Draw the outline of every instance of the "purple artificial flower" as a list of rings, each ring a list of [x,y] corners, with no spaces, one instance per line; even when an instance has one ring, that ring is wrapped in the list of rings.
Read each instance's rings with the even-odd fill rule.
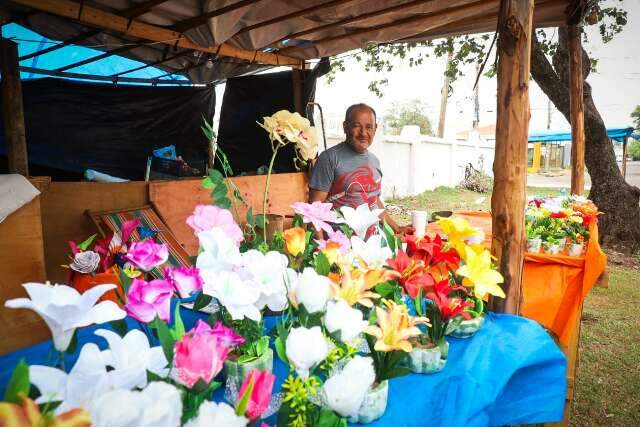
[[[127,303],[124,307],[128,315],[141,322],[148,323],[154,320],[156,315],[162,320],[166,322],[170,322],[170,302],[173,291],[172,284],[165,280],[153,280],[149,282],[135,278],[132,282],[127,295]]]
[[[167,260],[169,255],[167,244],[157,244],[151,239],[147,239],[140,242],[133,242],[126,254],[125,258],[139,268],[145,271],[149,271],[158,266],[164,264]]]
[[[328,233],[332,233],[334,229],[327,223],[342,223],[342,220],[338,218],[336,212],[332,210],[332,204],[318,201],[308,204],[310,203],[297,202],[292,205],[295,212],[303,216],[303,223],[312,223],[315,229],[319,232],[323,230]]]
[[[199,319],[194,327],[188,332],[198,335],[208,335],[215,336],[220,344],[226,347],[231,348],[242,344],[246,341],[243,337],[235,333],[232,328],[226,327],[222,322],[218,321],[212,329],[206,322]]]
[[[165,279],[170,282],[180,297],[181,298],[189,298],[193,293],[201,290],[204,282],[199,273],[199,269],[195,267],[178,267],[176,268],[165,268],[164,271]]]

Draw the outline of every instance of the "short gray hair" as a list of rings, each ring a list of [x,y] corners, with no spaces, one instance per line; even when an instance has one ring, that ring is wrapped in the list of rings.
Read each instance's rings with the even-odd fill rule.
[[[377,116],[375,110],[370,106],[364,103],[357,103],[359,104],[354,104],[347,108],[345,115],[345,122],[350,123],[355,110],[364,109],[369,110],[374,116],[374,120],[377,120]]]

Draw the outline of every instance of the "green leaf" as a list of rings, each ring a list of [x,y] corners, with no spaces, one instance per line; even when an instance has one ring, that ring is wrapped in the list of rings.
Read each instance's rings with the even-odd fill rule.
[[[237,404],[236,409],[236,415],[240,416],[244,416],[247,410],[248,405],[254,388],[255,376],[252,376],[250,381],[246,388],[244,393],[241,397]]]
[[[374,287],[375,291],[383,298],[386,298],[393,293],[393,286],[388,282],[384,282],[379,284]]]
[[[396,368],[387,369],[383,374],[380,379],[381,380],[386,380],[398,377],[404,376],[411,372],[410,368],[404,367],[394,367]]]
[[[97,234],[94,234],[92,235],[84,241],[78,245],[77,245],[80,250],[86,251],[87,249],[93,242],[97,236]]]
[[[212,297],[201,292],[197,297],[194,303],[193,310],[196,311],[201,309],[209,305],[212,300]]]
[[[29,366],[25,363],[24,359],[21,358],[13,372],[7,386],[3,399],[5,401],[21,405],[20,395],[28,396],[30,389]]]
[[[152,372],[147,370],[147,381],[149,382],[162,381],[166,378],[164,378]]]
[[[128,291],[132,282],[132,279],[125,274],[123,269],[119,269],[119,275],[120,281],[122,285],[123,293],[125,297],[128,295]]]
[[[65,351],[65,353],[67,353],[71,354],[76,352],[78,344],[77,329],[73,332],[72,338],[69,345]]]
[[[211,194],[211,197],[215,199],[224,198],[226,197],[228,190],[226,185],[222,182],[221,182],[214,188]]]
[[[316,271],[318,274],[326,276],[330,272],[330,268],[331,266],[328,259],[324,253],[320,252],[316,255],[315,262],[315,267]]]
[[[216,185],[212,180],[210,177],[205,177],[202,181],[201,185],[202,185],[203,188],[210,190],[214,189],[216,186]]]
[[[215,199],[215,201],[213,203],[214,205],[224,209],[229,209],[231,206],[231,201],[226,197],[220,197],[222,198]]]
[[[266,218],[264,214],[258,214],[255,218],[255,224],[256,226],[261,228],[264,229],[266,225]]]
[[[180,340],[185,333],[185,327],[180,314],[180,304],[176,304],[174,316],[174,324],[175,338],[176,340]]]
[[[275,346],[276,353],[281,361],[288,365],[289,363],[288,359],[286,355],[286,350],[284,342],[280,337],[277,337],[274,342],[274,348]]]
[[[253,213],[253,211],[251,207],[249,207],[246,216],[247,223],[252,226],[255,226],[255,219]]]
[[[123,319],[119,319],[121,320],[116,320],[109,322],[112,328],[119,336],[124,337],[128,331],[128,327],[126,321]]]
[[[213,169],[209,169],[209,176],[213,182],[213,183],[217,183],[216,184],[220,182],[224,179],[224,177],[222,173],[216,169],[212,168]]]
[[[394,255],[398,246],[397,243],[397,239],[392,229],[386,221],[384,221],[383,224],[383,229],[386,239],[387,243]]]
[[[347,420],[344,418],[339,416],[333,411],[327,408],[322,408],[318,416],[317,422],[313,424],[316,427],[347,427]]]
[[[170,330],[165,322],[157,317],[154,321],[158,334],[159,340],[166,358],[170,365],[172,363],[174,354],[174,347],[175,341],[173,338]]]
[[[261,356],[265,353],[269,346],[269,337],[267,336],[263,336],[257,341],[256,346],[256,356]]]
[[[258,359],[258,357],[253,355],[246,354],[241,356],[240,356],[237,361],[240,364],[251,362]]]

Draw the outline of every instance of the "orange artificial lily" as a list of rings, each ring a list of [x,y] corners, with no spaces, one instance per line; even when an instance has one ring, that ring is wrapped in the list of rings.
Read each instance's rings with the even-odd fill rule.
[[[415,325],[422,324],[430,326],[427,318],[421,317],[410,317],[406,306],[397,304],[393,301],[389,300],[382,300],[387,309],[380,307],[376,307],[377,321],[377,325],[371,325],[366,328],[364,332],[377,338],[374,348],[375,351],[388,352],[398,350],[409,352],[413,349],[409,339],[421,335],[421,330]]]
[[[92,424],[89,414],[86,410],[78,408],[70,410],[54,417],[43,416],[38,407],[32,400],[22,395],[22,405],[6,402],[0,402],[0,426],[7,427],[90,427]]]
[[[291,255],[295,257],[302,253],[304,251],[306,244],[306,230],[300,227],[296,227],[285,230],[283,234],[287,251]]]
[[[336,242],[332,241],[328,241],[325,247],[321,252],[326,256],[330,264],[338,263],[341,259],[340,244]]]
[[[373,274],[367,279],[367,274],[355,269],[350,269],[346,266],[343,266],[341,278],[338,284],[332,282],[330,292],[332,297],[342,299],[352,306],[357,303],[367,307],[373,307],[373,300],[381,296],[370,290],[377,284]]]

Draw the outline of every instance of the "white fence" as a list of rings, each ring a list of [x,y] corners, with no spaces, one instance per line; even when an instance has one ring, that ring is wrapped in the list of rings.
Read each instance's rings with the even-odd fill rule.
[[[495,152],[494,145],[472,135],[468,141],[456,141],[421,135],[417,126],[406,126],[398,136],[384,134],[381,126],[378,131],[370,149],[380,160],[383,173],[383,198],[413,196],[440,186],[455,186],[463,180],[465,167],[470,162],[476,169],[481,166],[485,173],[492,175],[492,168]],[[328,125],[327,130],[327,147],[335,145],[344,140],[344,134],[338,131],[335,126]]]

